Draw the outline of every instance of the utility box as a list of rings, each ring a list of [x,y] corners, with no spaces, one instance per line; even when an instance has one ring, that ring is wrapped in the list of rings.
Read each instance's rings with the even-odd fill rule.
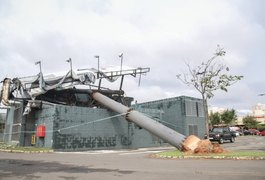
[[[37,128],[37,135],[36,133],[37,137],[45,137],[46,132],[46,128],[45,125],[39,125]]]

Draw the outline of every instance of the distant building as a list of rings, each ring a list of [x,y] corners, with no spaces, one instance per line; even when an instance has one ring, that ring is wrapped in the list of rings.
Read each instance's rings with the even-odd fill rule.
[[[252,108],[252,114],[255,118],[256,120],[262,124],[265,124],[265,104],[257,103],[259,104],[254,105]]]
[[[211,113],[217,113],[218,112],[219,113],[223,113],[226,109],[227,111],[227,108],[213,107],[208,107],[208,111],[209,115]]]
[[[253,116],[256,120],[257,121],[261,123],[259,124],[265,124],[265,104],[257,103],[259,104],[254,105],[252,108],[251,113],[250,113],[247,115]],[[221,113],[225,111],[226,110],[228,109],[225,108],[213,107],[209,107],[209,114],[212,113],[217,113],[215,112]],[[238,116],[236,121],[235,122],[236,124],[234,125],[243,125],[243,118],[246,116],[241,116],[243,115],[239,116]]]
[[[235,122],[236,124],[234,125],[239,125],[240,126],[244,125],[243,120],[244,117],[242,116],[238,116]]]

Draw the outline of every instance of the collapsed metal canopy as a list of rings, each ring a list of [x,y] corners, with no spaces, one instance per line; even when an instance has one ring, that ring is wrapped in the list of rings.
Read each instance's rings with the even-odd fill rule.
[[[124,66],[122,70],[117,70],[121,67],[114,67],[101,69],[97,70],[93,68],[91,69],[80,69],[77,71],[69,70],[66,74],[58,73],[51,74],[47,75],[43,75],[42,72],[34,76],[23,77],[10,79],[11,78],[5,78],[3,82],[3,87],[1,93],[0,100],[3,105],[9,106],[12,100],[34,100],[50,91],[56,92],[63,91],[70,89],[79,89],[78,85],[86,85],[88,88],[85,89],[93,89],[100,91],[105,88],[105,92],[115,92],[107,88],[101,87],[101,83],[102,79],[106,79],[111,82],[116,81],[119,77],[123,77],[122,78],[120,89],[120,95],[124,94],[121,89],[124,76],[129,75],[136,77],[137,74],[145,74],[150,71],[150,68],[133,68]],[[97,78],[99,81],[99,85],[94,85]]]

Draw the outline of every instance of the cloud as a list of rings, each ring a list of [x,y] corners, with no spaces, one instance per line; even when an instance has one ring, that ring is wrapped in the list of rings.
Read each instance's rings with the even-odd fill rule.
[[[261,79],[263,70],[265,53],[263,49],[265,42],[263,1],[255,0],[255,2],[241,1],[222,1],[210,0],[196,1],[192,0],[184,1],[167,0],[169,1],[147,0],[142,1],[128,0],[124,1],[120,0],[78,0],[74,1],[66,0],[47,0],[43,1],[25,0],[16,0],[12,1],[0,1],[0,77],[11,76],[23,76],[37,74],[38,68],[33,63],[41,59],[44,73],[52,73],[58,71],[68,71],[69,65],[64,61],[71,56],[74,68],[97,67],[97,61],[93,55],[100,55],[100,67],[120,64],[119,53],[124,52],[124,65],[150,67],[152,71],[143,78],[141,87],[137,88],[138,79],[127,79],[124,87],[128,96],[134,96],[141,102],[149,100],[181,95],[200,96],[195,90],[178,82],[175,76],[186,70],[184,60],[196,65],[210,58],[213,54],[218,43],[226,49],[227,55],[223,60],[230,68],[232,74],[245,75],[245,80],[238,83],[240,91],[233,89],[224,95],[217,93],[212,103],[222,106],[229,106],[236,102],[236,108],[246,108],[249,103],[249,107],[258,100],[253,96],[262,90],[265,86],[259,84],[265,84]]]

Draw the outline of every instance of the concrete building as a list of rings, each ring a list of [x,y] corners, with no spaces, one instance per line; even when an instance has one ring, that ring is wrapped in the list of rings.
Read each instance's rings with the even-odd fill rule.
[[[227,110],[227,108],[219,107],[213,107],[209,106],[208,109],[208,114],[214,113],[218,113],[222,114],[223,112]]]
[[[114,149],[133,148],[157,146],[164,144],[162,140],[134,124],[125,120],[124,116],[103,108],[92,108],[76,106],[69,106],[50,103],[43,101],[41,107],[32,109],[30,113],[23,118],[21,122],[19,122],[22,116],[22,111],[13,107],[8,109],[5,133],[4,136],[5,142],[14,143],[18,143],[23,146],[32,146],[52,148],[56,150],[67,151],[102,149]],[[183,96],[172,98],[138,104],[132,107],[137,110],[184,135],[194,134],[202,138],[205,132],[202,101],[199,99]]]
[[[254,105],[252,108],[252,114],[259,123],[260,121],[260,124],[265,124],[265,104],[257,103],[259,104]]]

